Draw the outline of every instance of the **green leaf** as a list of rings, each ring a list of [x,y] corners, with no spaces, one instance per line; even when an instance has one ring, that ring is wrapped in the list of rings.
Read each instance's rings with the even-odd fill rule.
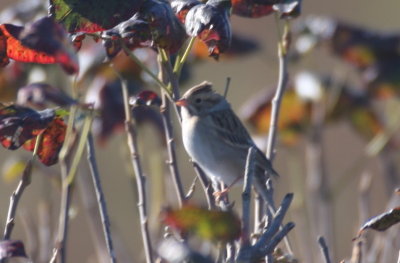
[[[128,19],[138,11],[143,1],[144,0],[83,0],[85,1],[77,0],[50,0],[50,5],[49,9],[50,15],[54,17],[59,22],[64,25],[68,32],[95,32],[107,30]]]

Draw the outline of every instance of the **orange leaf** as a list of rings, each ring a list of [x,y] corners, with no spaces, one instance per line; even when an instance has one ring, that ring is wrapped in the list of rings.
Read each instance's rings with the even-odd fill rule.
[[[58,63],[69,73],[76,73],[79,69],[79,67],[76,56],[72,51],[72,44],[70,49],[65,31],[50,18],[45,17],[37,21],[25,28],[23,27],[10,24],[4,24],[0,25],[0,29],[3,35],[0,34],[0,61],[3,61],[2,54],[2,46],[6,46],[6,56],[17,61],[29,63],[52,64]],[[5,37],[5,45],[3,40]]]
[[[42,163],[48,166],[54,165],[58,160],[58,155],[64,142],[66,130],[66,125],[61,117],[56,117],[42,133],[42,142],[41,140],[38,150],[38,154],[37,152],[39,158]],[[33,151],[36,143],[36,138],[33,138],[25,143],[23,146],[27,151]]]

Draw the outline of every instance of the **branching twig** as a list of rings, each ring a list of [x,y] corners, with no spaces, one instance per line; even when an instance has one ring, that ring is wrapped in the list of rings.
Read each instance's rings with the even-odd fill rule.
[[[285,39],[289,37],[289,30],[288,26],[285,26],[285,30],[283,34],[282,39],[278,45],[279,69],[279,75],[277,88],[274,96],[272,100],[272,105],[269,130],[266,155],[271,162],[274,158],[274,152],[276,140],[276,136],[278,123],[280,106],[282,101],[283,96],[287,86],[288,80],[287,49],[287,47],[282,44],[285,40]]]
[[[68,234],[69,218],[69,211],[71,199],[71,195],[74,183],[74,179],[78,169],[78,166],[81,160],[89,131],[90,131],[92,120],[93,118],[91,114],[87,115],[84,122],[75,154],[70,165],[72,149],[75,145],[76,140],[72,127],[74,123],[75,114],[75,110],[71,110],[71,113],[65,140],[63,147],[60,151],[60,160],[62,185],[61,202],[59,218],[58,234],[56,246],[53,251],[53,255],[50,261],[52,263],[56,262],[58,256],[60,259],[60,263],[64,263],[66,260],[66,246]]]
[[[295,225],[291,222],[285,225],[279,230],[285,215],[290,205],[293,198],[293,194],[287,194],[283,200],[280,207],[277,211],[273,220],[268,229],[264,232],[256,243],[252,246],[242,246],[238,253],[237,262],[255,262],[260,259],[272,253],[278,244],[288,233]]]
[[[216,207],[215,203],[215,199],[213,193],[212,185],[210,181],[207,177],[206,175],[198,165],[197,163],[193,162],[192,161],[193,167],[200,181],[204,191],[208,206],[208,209],[213,209]]]
[[[318,236],[318,241],[320,248],[322,254],[324,259],[325,263],[331,263],[331,261],[329,255],[329,250],[324,238],[322,237],[324,236],[320,236],[319,238]]]
[[[94,186],[98,202],[99,210],[103,228],[104,235],[110,259],[110,262],[115,263],[116,261],[115,252],[113,248],[113,244],[110,229],[110,224],[108,215],[107,210],[106,203],[100,179],[95,153],[93,138],[90,132],[87,139],[87,152],[89,165]]]
[[[25,189],[31,182],[32,166],[38,151],[40,145],[42,141],[42,134],[40,134],[36,137],[36,141],[32,157],[27,163],[23,172],[22,176],[18,185],[15,191],[11,194],[9,208],[7,215],[6,223],[3,236],[3,240],[7,240],[11,238],[11,234],[15,224],[15,218],[19,201]]]
[[[169,166],[171,175],[174,183],[177,195],[179,206],[182,206],[185,196],[178,167],[175,145],[173,130],[170,113],[170,103],[167,96],[166,92],[162,90],[162,104],[160,110],[163,122],[165,134],[167,145],[168,154],[169,158],[167,162]],[[164,84],[165,83],[170,82],[172,86],[172,91],[174,99],[177,99],[179,96],[179,92],[171,66],[167,58],[162,58],[161,52],[159,55],[159,66],[160,78]],[[159,52],[163,51],[160,48]]]
[[[129,98],[127,85],[126,81],[119,76],[121,80],[121,85],[123,96],[124,101],[125,117],[125,128],[127,135],[128,145],[130,152],[131,156],[131,160],[135,175],[136,179],[138,194],[138,208],[140,216],[141,230],[144,247],[145,254],[147,263],[153,263],[152,247],[148,228],[147,209],[146,190],[145,186],[146,182],[146,177],[143,175],[142,168],[138,152],[137,145],[136,133],[133,121],[129,104]]]
[[[3,240],[7,240],[10,239],[11,235],[15,222],[15,217],[19,201],[25,189],[31,182],[32,162],[34,160],[29,160],[26,165],[19,183],[16,189],[12,194],[10,198],[9,210],[7,215],[6,224],[3,236]]]

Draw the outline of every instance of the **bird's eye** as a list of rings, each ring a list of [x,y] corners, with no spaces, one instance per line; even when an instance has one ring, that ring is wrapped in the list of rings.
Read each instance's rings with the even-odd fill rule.
[[[194,101],[198,104],[202,102],[202,99],[200,98],[198,98]]]

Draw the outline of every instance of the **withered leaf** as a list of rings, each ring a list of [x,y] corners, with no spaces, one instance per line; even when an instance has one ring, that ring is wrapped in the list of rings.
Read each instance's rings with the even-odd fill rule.
[[[47,109],[42,111],[37,111],[21,106],[13,105],[0,109],[0,142],[5,148],[13,150],[17,149],[28,140],[29,140],[36,136],[44,130],[55,117],[55,111],[51,109]]]
[[[197,37],[206,43],[209,50],[209,55],[217,59],[221,53],[225,52],[230,46],[232,37],[231,26],[229,18],[229,12],[231,5],[230,1],[222,0],[211,0],[204,4],[196,5],[189,10],[186,16],[185,25],[187,34],[193,37]]]
[[[400,207],[395,207],[397,208],[392,209],[389,211],[372,218],[365,223],[360,229],[356,238],[360,237],[361,234],[367,229],[372,229],[378,231],[384,231],[391,227],[392,226],[400,222]]]

